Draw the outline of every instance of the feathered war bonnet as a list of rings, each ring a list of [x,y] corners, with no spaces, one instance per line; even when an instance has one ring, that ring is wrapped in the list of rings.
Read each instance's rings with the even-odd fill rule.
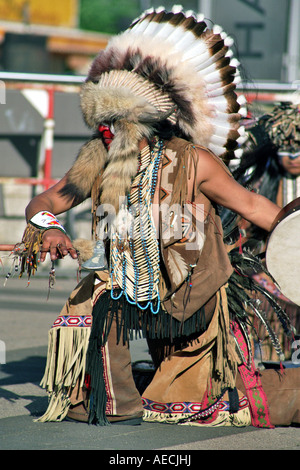
[[[99,203],[112,205],[118,210],[120,197],[125,196],[138,169],[139,141],[144,137],[150,138],[154,134],[155,124],[167,120],[176,127],[186,139],[205,146],[227,162],[233,157],[243,130],[239,123],[242,114],[244,101],[237,97],[235,90],[239,77],[236,60],[232,58],[232,41],[218,25],[209,30],[202,16],[182,11],[181,7],[174,7],[170,13],[161,8],[148,10],[132,23],[126,31],[111,39],[105,50],[101,51],[94,61],[81,91],[81,106],[85,122],[95,132],[93,138],[83,146],[73,166],[68,174],[68,181],[61,193],[79,202],[89,196],[96,179],[101,175],[99,186],[100,190]],[[114,127],[114,137],[108,151],[103,144],[98,129],[100,123],[112,123]]]

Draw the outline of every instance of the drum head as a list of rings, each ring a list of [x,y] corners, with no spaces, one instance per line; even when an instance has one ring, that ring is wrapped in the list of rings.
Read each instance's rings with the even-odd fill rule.
[[[300,306],[300,211],[294,209],[291,213],[283,218],[277,225],[271,233],[268,241],[266,253],[266,264],[268,270],[275,280],[280,291],[289,299],[296,304]]]

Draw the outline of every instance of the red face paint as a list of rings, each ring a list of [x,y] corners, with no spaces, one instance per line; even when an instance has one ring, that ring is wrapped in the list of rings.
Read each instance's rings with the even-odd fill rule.
[[[98,129],[102,136],[104,143],[107,147],[109,149],[111,143],[114,137],[114,135],[111,130],[109,126],[104,124],[100,124],[98,128]]]

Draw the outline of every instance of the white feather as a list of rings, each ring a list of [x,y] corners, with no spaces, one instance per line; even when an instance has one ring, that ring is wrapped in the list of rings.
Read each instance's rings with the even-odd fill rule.
[[[162,23],[158,23],[154,21],[150,21],[152,22],[148,22],[148,24],[146,28],[143,33],[144,35],[149,36],[152,38],[156,36],[157,32],[161,29],[162,29],[163,24]]]
[[[199,41],[197,41],[197,43],[183,54],[183,59],[185,60],[189,60],[192,62],[196,62],[198,61],[200,63],[206,61],[210,56],[210,55],[207,49],[206,50],[204,49],[200,54],[199,51]]]
[[[184,51],[184,52],[189,48],[193,46],[197,41],[195,38],[194,34],[190,31],[186,31],[185,29],[185,34],[180,38],[178,42],[174,44],[176,50]]]
[[[215,34],[221,34],[223,32],[223,28],[222,27],[218,25],[214,25],[213,28],[214,35]]]
[[[234,130],[232,125],[233,124],[228,121],[230,120],[224,121],[226,120],[221,121],[215,120],[213,122],[215,130],[215,132],[217,135],[225,137],[225,135],[226,135],[230,134],[228,133]]]
[[[205,54],[204,53],[198,56],[195,56],[192,60],[195,66],[200,70],[202,70],[209,67],[213,64],[217,62],[217,60],[215,56],[210,54],[211,53],[207,50]],[[210,70],[206,71],[209,72],[209,71]]]
[[[211,73],[203,72],[203,77],[208,86],[208,91],[210,91],[210,89],[214,89],[213,85],[216,84],[220,84],[220,86],[224,86],[221,79],[220,75],[219,70],[216,71]],[[236,71],[234,73],[234,83],[239,83],[239,72],[237,68]]]
[[[237,102],[242,106],[246,104],[247,102],[247,101],[244,95],[239,95],[237,99]]]
[[[229,48],[233,46],[234,42],[233,38],[230,38],[232,37],[226,35],[226,37],[224,39],[224,43],[228,48],[229,46]]]
[[[178,4],[174,4],[176,5],[173,5],[172,10],[172,12],[176,14],[177,13],[179,13],[183,11],[183,6]]]
[[[215,120],[220,123],[225,122],[229,120],[229,116],[231,116],[227,113],[225,113],[216,109],[215,112]]]
[[[214,134],[224,138],[227,137],[231,129],[231,126],[229,122],[224,122],[223,125],[224,126],[218,125],[212,120],[212,122],[214,126]]]
[[[225,57],[232,58],[234,54],[232,50],[233,49],[228,49],[225,55]]]
[[[207,45],[205,41],[199,37],[196,41],[192,51],[191,52],[191,56],[192,54],[195,56],[199,55],[200,56],[203,54],[209,53]],[[186,51],[186,53],[189,53],[189,51]]]
[[[165,39],[168,40],[170,35],[172,34],[175,28],[172,24],[168,23],[164,23],[161,29],[157,32],[156,37],[161,39]]]
[[[211,104],[221,112],[226,112],[228,108],[228,102],[226,98],[224,97],[219,97],[217,98],[210,99],[208,100],[209,104]]]
[[[224,153],[225,150],[224,147],[219,146],[214,144],[209,144],[209,148],[214,154],[218,156]]]
[[[202,72],[203,74],[208,75],[215,72],[215,71],[219,69],[216,68],[215,62],[213,62],[209,64],[206,66],[205,64],[207,63],[202,64],[198,64],[196,67],[196,69]]]
[[[209,98],[207,99],[214,98],[224,95],[224,87],[219,87],[221,88],[213,89],[211,90],[206,92],[206,96]]]
[[[214,126],[216,134],[222,136],[227,132],[227,135],[232,129],[232,123],[229,122],[229,120],[220,120],[216,118],[215,119],[211,119],[212,125]]]
[[[183,56],[184,57],[188,60],[192,59],[197,60],[199,60],[199,64],[200,62],[204,62],[207,60],[211,57],[210,53],[207,47],[203,47],[203,41],[201,41],[201,43],[199,38],[194,45],[193,47],[186,51],[185,52]],[[201,52],[198,51],[202,50],[201,51]]]
[[[175,48],[180,42],[180,41],[185,39],[187,32],[185,28],[181,25],[174,27],[173,31],[170,35],[168,39],[169,42],[172,42]]]
[[[230,66],[237,68],[240,66],[240,62],[235,58],[232,58],[230,61]]]
[[[192,17],[195,19],[196,19],[196,16],[193,10],[187,10],[185,13],[185,15],[187,18]]]
[[[221,81],[211,82],[211,84],[208,80],[206,83],[206,87],[207,93],[214,92],[212,91],[219,90],[223,90],[223,83]]]
[[[173,31],[168,38],[168,42],[170,42],[174,45],[180,41],[183,36],[184,36],[186,31],[184,27],[182,26],[176,26],[178,27],[174,27]]]
[[[212,83],[220,84],[221,86],[223,85],[221,79],[220,75],[219,70],[215,70],[214,72],[208,74],[204,73],[200,75],[203,75],[203,79],[205,80],[206,83],[214,84]]]
[[[246,136],[239,136],[241,137],[237,138],[237,143],[240,145],[242,145],[246,142],[247,138]]]
[[[146,19],[137,23],[130,29],[124,32],[130,34],[132,32],[136,34],[143,34],[143,33],[149,24],[149,20]]]
[[[237,71],[234,78],[233,82],[236,86],[237,85],[241,84],[242,80],[239,72]]]
[[[246,117],[248,113],[248,111],[246,107],[242,107],[239,109],[239,113],[242,117]]]
[[[239,129],[239,133],[241,136],[245,136],[247,137],[248,135],[246,131],[246,130],[245,126],[241,125]]]
[[[204,14],[200,13],[196,15],[197,21],[198,23],[203,22],[205,17]]]
[[[131,22],[132,24],[138,21],[143,19],[144,18],[149,14],[150,14],[154,12],[154,8],[152,7],[144,11],[141,15],[136,18]]]
[[[170,248],[169,251],[169,255],[167,259],[167,263],[170,270],[173,276],[174,280],[178,285],[187,277],[188,271],[188,267],[184,259],[181,254]]]
[[[241,158],[243,154],[243,150],[239,148],[240,149],[236,149],[234,152],[235,157],[238,159],[239,159]]]
[[[222,147],[226,144],[227,140],[227,137],[222,137],[215,134],[211,136],[210,142],[214,145]]]

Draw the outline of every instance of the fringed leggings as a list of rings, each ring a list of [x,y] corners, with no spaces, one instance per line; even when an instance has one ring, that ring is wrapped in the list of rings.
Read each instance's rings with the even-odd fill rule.
[[[186,347],[199,336],[199,332],[190,334],[183,337],[178,337],[179,321],[176,328],[167,314],[162,311],[153,321],[153,315],[148,312],[138,312],[136,308],[131,306],[126,302],[112,302],[110,292],[106,292],[98,300],[93,309],[93,322],[89,342],[86,367],[89,402],[89,422],[93,424],[105,425],[110,422],[143,415],[142,399],[133,378],[129,346],[134,330],[137,334],[141,331],[147,339],[150,353],[157,368],[165,357],[170,355],[175,351],[181,350]],[[214,310],[215,304],[215,297],[205,306],[205,320],[208,324]],[[171,333],[175,334],[173,341],[163,335],[167,333]],[[161,339],[157,337],[158,324],[160,328]],[[204,310],[198,316],[198,322]]]

